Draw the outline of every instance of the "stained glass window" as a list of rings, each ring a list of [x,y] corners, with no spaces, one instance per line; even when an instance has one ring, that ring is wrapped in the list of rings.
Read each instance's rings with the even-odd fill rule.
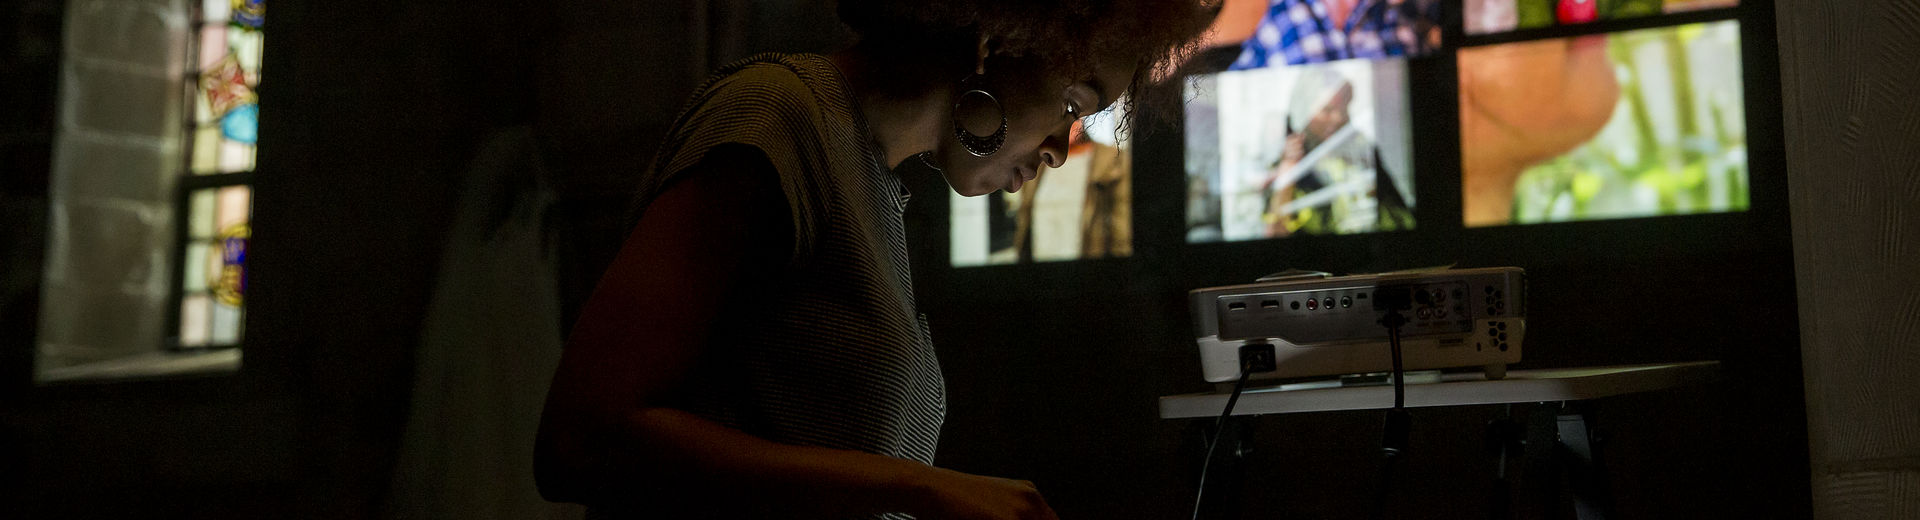
[[[197,189],[188,193],[186,239],[181,248],[179,325],[177,345],[181,347],[237,346],[241,335],[241,321],[246,286],[245,263],[250,230],[251,188],[245,185]]]
[[[190,171],[196,175],[253,171],[259,112],[256,90],[259,83],[263,41],[262,22],[263,0],[205,0],[199,12],[194,65],[198,70],[192,76],[189,90],[194,92],[191,134]]]
[[[178,251],[179,257],[175,288],[178,304],[171,345],[176,348],[238,347],[242,339],[252,194],[258,132],[264,12],[263,0],[201,0],[196,10],[191,69],[185,80],[191,97],[187,129],[187,174],[180,182]]]

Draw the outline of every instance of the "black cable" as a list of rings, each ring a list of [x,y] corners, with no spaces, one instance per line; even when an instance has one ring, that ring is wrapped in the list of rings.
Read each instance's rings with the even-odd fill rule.
[[[1388,328],[1393,371],[1394,405],[1386,414],[1383,428],[1382,449],[1383,458],[1375,500],[1370,518],[1377,519],[1384,518],[1384,512],[1391,491],[1392,475],[1408,446],[1411,423],[1411,418],[1404,406],[1405,391],[1402,352],[1400,341],[1400,327],[1406,323],[1404,316],[1390,309],[1380,322]]]
[[[1390,311],[1388,319],[1389,327],[1389,340],[1391,352],[1392,372],[1394,391],[1394,401],[1393,410],[1404,410],[1404,398],[1405,394],[1403,362],[1400,338],[1400,322],[1405,320],[1398,313]]]
[[[1212,437],[1209,442],[1198,484],[1192,519],[1197,520],[1199,516],[1204,490],[1207,473],[1225,423],[1240,396],[1251,373],[1251,362],[1243,361],[1241,367],[1241,375],[1235,384],[1221,416],[1217,419]]]

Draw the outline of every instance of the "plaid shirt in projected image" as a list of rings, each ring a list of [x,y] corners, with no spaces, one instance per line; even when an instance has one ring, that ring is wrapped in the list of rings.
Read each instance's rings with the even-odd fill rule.
[[[1358,58],[1380,58],[1423,53],[1422,42],[1414,24],[1421,18],[1438,20],[1438,2],[1422,2],[1415,0],[1360,0],[1347,18],[1344,28],[1335,28],[1324,0],[1274,0],[1252,37],[1242,44],[1242,52],[1228,70],[1238,70]],[[1421,12],[1424,3],[1428,12]]]

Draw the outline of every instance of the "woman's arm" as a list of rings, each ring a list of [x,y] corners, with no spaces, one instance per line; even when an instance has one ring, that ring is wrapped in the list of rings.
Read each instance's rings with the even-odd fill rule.
[[[910,512],[925,518],[1053,518],[1031,483],[962,474],[884,455],[773,443],[679,410],[658,406],[662,398],[677,388],[709,342],[728,295],[782,270],[792,248],[793,232],[786,202],[773,168],[756,149],[721,147],[651,203],[582,311],[559,365],[542,419],[535,467],[542,495],[549,499],[648,510],[722,512],[801,518],[839,517],[879,512]]]

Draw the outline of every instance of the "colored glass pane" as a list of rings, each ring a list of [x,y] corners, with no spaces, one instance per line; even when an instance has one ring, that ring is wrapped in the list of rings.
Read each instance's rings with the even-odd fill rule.
[[[227,34],[228,28],[223,25],[208,25],[200,28],[197,67],[202,70],[212,69],[217,63],[227,55],[229,46]]]
[[[201,20],[207,22],[225,24],[231,16],[231,12],[230,8],[232,0],[204,0],[201,15]]]
[[[242,310],[240,308],[216,301],[211,304],[210,329],[209,343],[213,345],[233,345],[239,343]]]
[[[253,90],[246,80],[246,74],[235,55],[229,53],[201,73],[200,82],[202,96],[208,104],[208,114],[212,120],[222,117],[229,111],[238,106],[255,102]]]
[[[250,188],[246,186],[231,186],[218,189],[218,211],[214,227],[223,234],[236,225],[243,225],[247,222],[250,211]]]
[[[209,245],[202,242],[189,242],[185,247],[183,258],[188,260],[182,269],[182,285],[181,289],[183,293],[196,293],[206,291],[208,287],[206,272],[199,263],[191,261],[193,259],[204,258],[209,255]]]
[[[250,240],[250,231],[247,225],[243,223],[225,229],[216,245],[219,255],[218,270],[209,274],[214,277],[209,280],[214,295],[223,303],[238,306],[242,304],[245,291],[246,279],[245,265],[247,248]]]
[[[227,44],[239,65],[244,72],[245,78],[249,85],[258,85],[264,39],[263,32],[258,30],[234,27],[227,30]]]
[[[258,104],[246,104],[235,108],[227,113],[220,121],[221,137],[241,144],[252,145],[256,143],[258,123]]]
[[[188,261],[196,264],[204,275],[209,289],[215,289],[221,281],[224,265],[218,240],[205,243],[206,248],[201,250],[203,252],[201,256],[189,257]]]
[[[232,15],[231,19],[233,24],[246,27],[258,28],[262,26],[264,21],[264,0],[231,0],[230,4]]]
[[[213,304],[210,298],[203,294],[189,294],[182,299],[180,318],[179,341],[180,346],[206,346],[209,340],[212,308]]]
[[[191,87],[194,91],[192,123],[198,126],[204,126],[217,122],[219,114],[215,113],[210,101],[206,86],[203,82],[196,82],[195,86]],[[218,126],[208,126],[216,131]],[[213,137],[218,138],[217,133]]]
[[[229,140],[222,140],[220,146],[220,156],[219,169],[224,172],[239,172],[252,170],[254,166],[255,151],[253,146]]]
[[[219,169],[219,156],[221,136],[221,129],[215,126],[201,126],[194,131],[191,165],[192,172],[197,174],[212,173],[217,173]]]
[[[202,240],[214,238],[216,231],[216,190],[197,190],[190,195],[189,227],[189,234],[190,238]]]

